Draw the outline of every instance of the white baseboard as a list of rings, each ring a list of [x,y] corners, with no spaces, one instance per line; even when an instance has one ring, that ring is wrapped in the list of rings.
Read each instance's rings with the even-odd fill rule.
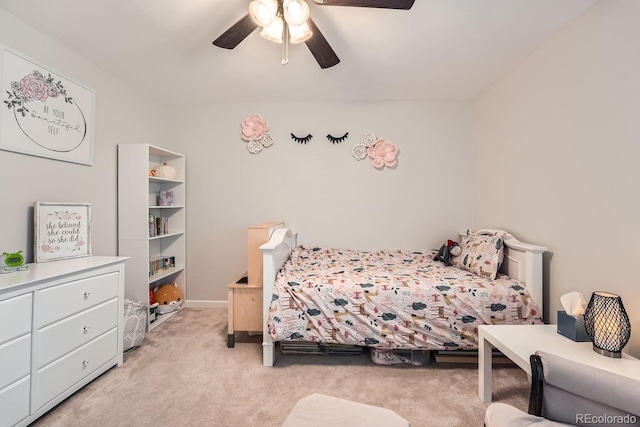
[[[188,298],[185,302],[185,307],[196,308],[227,308],[228,304],[226,300],[188,300]]]

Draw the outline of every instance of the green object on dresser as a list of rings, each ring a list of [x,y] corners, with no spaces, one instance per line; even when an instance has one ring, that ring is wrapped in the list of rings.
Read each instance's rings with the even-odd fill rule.
[[[22,250],[12,253],[3,252],[3,256],[5,257],[4,261],[6,266],[2,268],[1,273],[9,273],[14,271],[25,270],[29,269],[29,265],[24,265],[24,258],[21,254]]]

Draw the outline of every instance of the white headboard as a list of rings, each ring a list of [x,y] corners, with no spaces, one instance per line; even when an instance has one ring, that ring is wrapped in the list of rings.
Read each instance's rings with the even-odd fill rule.
[[[525,285],[534,302],[537,304],[541,311],[540,315],[542,316],[544,312],[543,273],[542,255],[547,249],[547,247],[531,244],[521,242],[512,235],[504,230],[494,229],[481,229],[474,232],[477,234],[482,234],[493,235],[497,233],[504,234],[504,259],[499,271],[516,280]],[[466,231],[460,233],[461,238],[467,235]]]

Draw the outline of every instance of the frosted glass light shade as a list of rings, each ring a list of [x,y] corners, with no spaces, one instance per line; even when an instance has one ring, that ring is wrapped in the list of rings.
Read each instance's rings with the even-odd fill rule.
[[[289,24],[290,40],[291,43],[300,43],[305,41],[309,39],[313,34],[310,30],[306,22],[301,25],[295,26]]]
[[[262,27],[269,27],[272,23],[277,12],[277,0],[252,0],[249,5],[249,11],[250,15],[257,24]]]
[[[268,27],[266,27],[261,31],[260,35],[268,40],[272,41],[276,43],[282,43],[283,27],[284,24],[282,18],[276,16]]]
[[[301,25],[307,21],[309,17],[309,8],[307,3],[303,0],[285,0],[283,4],[284,17],[286,22],[291,26],[297,26]]]

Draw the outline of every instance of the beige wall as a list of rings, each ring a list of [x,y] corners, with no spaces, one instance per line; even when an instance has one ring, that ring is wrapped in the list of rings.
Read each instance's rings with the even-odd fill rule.
[[[225,285],[246,269],[247,226],[276,219],[298,231],[300,243],[338,247],[375,248],[438,248],[445,239],[455,237],[457,231],[466,228],[471,219],[471,179],[472,117],[469,103],[354,102],[350,103],[290,103],[209,105],[196,108],[176,107],[171,111],[173,139],[180,142],[187,164],[188,300],[226,300]],[[398,164],[395,169],[375,170],[367,160],[357,161],[351,156],[351,150],[364,132],[372,132],[399,146]],[[270,122],[274,145],[255,155],[248,152],[240,136],[240,121],[257,112]],[[324,137],[329,133],[339,137],[349,131],[349,138],[340,144],[332,144]],[[295,142],[289,137],[292,132],[299,136],[314,135],[306,146]]]
[[[116,144],[146,142],[186,154],[188,169],[188,299],[226,300],[225,284],[245,267],[247,225],[268,220],[283,220],[300,232],[301,243],[361,247],[434,247],[472,221],[474,226],[507,228],[522,240],[548,245],[546,283],[549,288],[550,321],[554,321],[561,294],[578,289],[588,297],[593,290],[604,289],[621,294],[633,321],[632,354],[640,357],[640,290],[633,266],[638,251],[635,244],[640,238],[638,190],[640,149],[638,119],[640,108],[640,57],[638,53],[640,1],[615,0],[600,2],[520,64],[475,101],[472,110],[469,103],[411,103],[407,102],[242,104],[160,107],[120,80],[0,10],[0,42],[96,90],[94,166],[90,167],[0,151],[3,185],[0,214],[3,225],[0,250],[23,250],[32,262],[31,207],[34,201],[79,201],[92,203],[94,254],[117,254]],[[380,171],[351,157],[350,150],[364,132],[373,132],[399,145],[399,161],[397,169]],[[275,145],[258,155],[249,154],[239,136],[241,119],[258,112],[271,122]],[[292,142],[289,132],[315,135],[307,146]],[[349,131],[350,139],[334,146],[323,137],[328,133],[338,135]]]
[[[141,95],[118,79],[23,23],[0,8],[0,44],[13,49],[54,70],[95,90],[96,98],[93,167],[36,157],[0,150],[1,185],[0,214],[2,229],[0,236],[0,252],[22,250],[28,263],[33,261],[33,247],[32,206],[35,201],[66,202],[87,202],[92,204],[92,248],[95,255],[117,255],[116,144],[124,142],[144,142],[153,141],[161,145],[163,140],[163,123],[158,106]]]
[[[581,291],[588,300],[594,290],[605,290],[620,294],[632,321],[632,339],[626,350],[640,358],[640,280],[635,267],[639,254],[640,228],[640,166],[640,35],[640,2],[633,0],[609,0],[600,2],[542,46],[475,101],[477,147],[474,157],[475,186],[473,224],[500,227],[513,231],[517,237],[550,247],[544,261],[548,270],[546,277],[551,321],[555,323],[557,310],[562,309],[558,298],[569,291]]]

